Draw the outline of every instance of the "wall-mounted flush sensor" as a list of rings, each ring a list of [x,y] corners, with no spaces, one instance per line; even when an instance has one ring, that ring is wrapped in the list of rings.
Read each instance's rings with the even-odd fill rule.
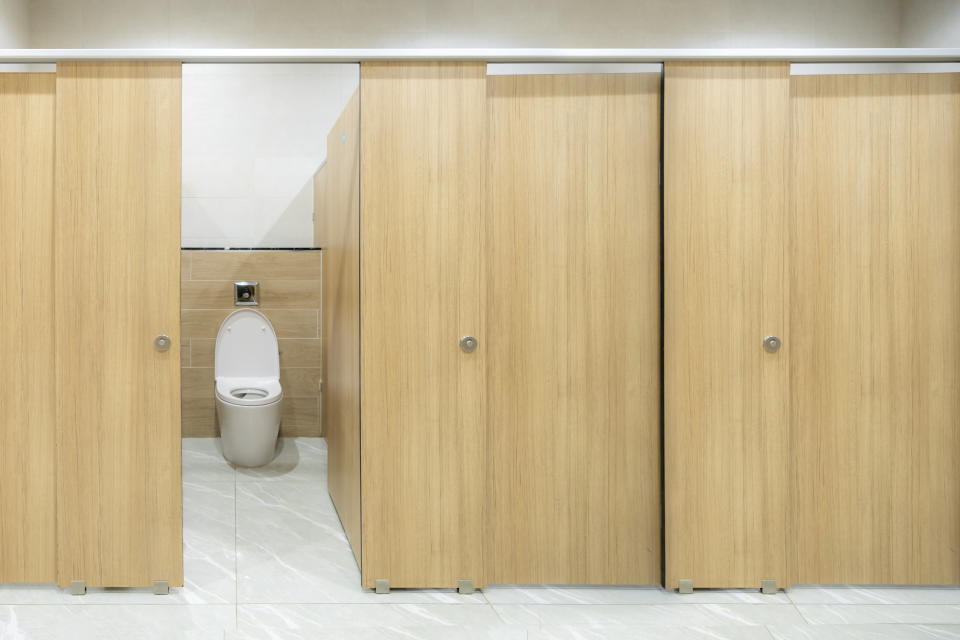
[[[250,281],[239,281],[234,283],[235,287],[235,306],[260,306],[256,298],[257,288],[260,282]]]

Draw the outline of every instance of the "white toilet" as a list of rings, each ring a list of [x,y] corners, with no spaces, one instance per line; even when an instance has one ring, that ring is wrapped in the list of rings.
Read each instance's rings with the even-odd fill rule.
[[[223,454],[226,459],[236,465],[246,467],[262,466],[274,458],[281,417],[282,390],[279,379],[279,355],[276,334],[270,322],[263,314],[251,309],[242,309],[234,312],[225,318],[219,329],[215,349],[216,410],[220,429]]]

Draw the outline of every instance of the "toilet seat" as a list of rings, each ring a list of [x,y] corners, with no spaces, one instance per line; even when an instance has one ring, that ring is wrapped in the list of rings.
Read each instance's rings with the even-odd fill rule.
[[[278,378],[232,377],[218,377],[216,381],[216,397],[227,404],[239,406],[262,406],[272,404],[282,399],[282,390]]]

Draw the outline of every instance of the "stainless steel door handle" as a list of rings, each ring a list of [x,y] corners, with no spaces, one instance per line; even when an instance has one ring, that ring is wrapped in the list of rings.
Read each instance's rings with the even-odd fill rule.
[[[478,346],[478,342],[476,338],[468,335],[469,336],[464,336],[459,340],[460,347],[464,352],[469,353],[475,351]]]
[[[776,336],[767,336],[763,342],[763,346],[764,350],[770,353],[776,353],[780,348],[782,343],[780,339]]]
[[[171,341],[170,337],[164,334],[160,334],[155,338],[154,343],[155,348],[160,352],[164,352],[170,349],[171,345]]]

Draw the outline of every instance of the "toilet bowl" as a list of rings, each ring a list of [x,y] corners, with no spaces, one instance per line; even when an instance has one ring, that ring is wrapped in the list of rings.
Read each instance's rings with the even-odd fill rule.
[[[263,314],[251,309],[243,309],[230,313],[220,326],[215,347],[215,367],[216,411],[220,430],[223,455],[230,463],[245,467],[262,466],[274,458],[281,417],[282,391],[279,379],[279,358],[276,334],[270,322]]]

